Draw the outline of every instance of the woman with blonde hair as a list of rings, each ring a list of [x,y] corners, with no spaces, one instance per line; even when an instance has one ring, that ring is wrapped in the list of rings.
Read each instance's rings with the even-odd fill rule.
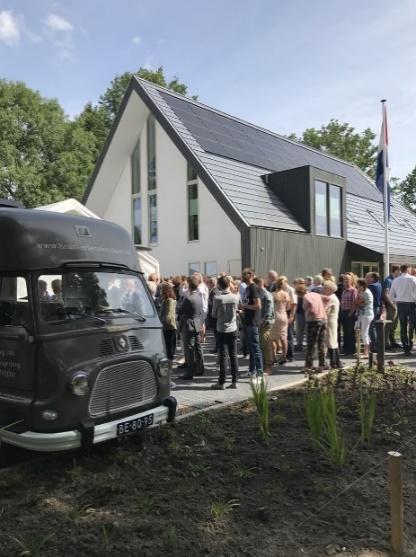
[[[282,350],[282,354],[278,364],[281,365],[287,363],[288,337],[288,311],[290,303],[290,295],[285,291],[286,281],[285,277],[278,278],[276,283],[277,289],[273,294],[275,319],[270,336],[270,343],[272,341],[273,353],[276,358],[276,343],[280,342]]]
[[[330,358],[330,364],[332,369],[339,369],[342,365],[339,356],[338,333],[338,320],[340,304],[339,300],[335,293],[337,289],[337,285],[331,280],[324,281],[322,296],[327,318],[325,342]]]

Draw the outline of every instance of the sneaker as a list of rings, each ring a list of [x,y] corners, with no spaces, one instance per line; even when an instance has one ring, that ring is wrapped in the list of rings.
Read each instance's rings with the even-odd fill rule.
[[[170,389],[174,389],[176,388],[176,384],[172,381],[170,383]]]
[[[229,389],[237,389],[237,384],[236,382],[233,382],[225,388]]]
[[[218,383],[218,382],[214,384],[209,387],[214,390],[223,390],[225,389],[224,384]]]
[[[277,365],[282,365],[286,364],[289,360],[290,359],[285,358],[281,358],[277,363],[279,364]]]
[[[241,378],[251,378],[255,376],[256,374],[252,372],[243,372],[239,374],[240,379]]]

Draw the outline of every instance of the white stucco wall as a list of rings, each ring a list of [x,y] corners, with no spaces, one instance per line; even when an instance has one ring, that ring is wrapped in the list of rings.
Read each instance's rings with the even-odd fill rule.
[[[161,127],[156,122],[156,158],[158,209],[158,244],[153,246],[151,254],[159,261],[162,275],[188,274],[190,263],[199,263],[201,272],[205,274],[205,264],[209,262],[216,263],[217,272],[221,271],[239,273],[241,266],[241,234],[202,182],[198,180],[199,210],[199,241],[188,242],[187,198],[187,163],[185,159]],[[111,185],[113,191],[101,212],[100,216],[121,225],[132,234],[131,185],[131,167],[130,160],[125,160],[123,169],[116,183]],[[141,147],[142,245],[148,245],[148,209],[147,188],[146,125],[142,124],[140,133]],[[97,197],[96,189],[92,198]]]

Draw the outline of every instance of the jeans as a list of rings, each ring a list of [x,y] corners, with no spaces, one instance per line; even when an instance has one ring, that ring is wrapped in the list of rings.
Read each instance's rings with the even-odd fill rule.
[[[294,327],[293,323],[288,322],[287,339],[287,353],[286,355],[287,359],[292,360],[294,357],[293,343],[294,337]],[[288,316],[288,321],[290,318],[291,314],[288,310],[287,314]]]
[[[341,310],[340,314],[343,333],[343,353],[348,354],[353,354],[356,352],[355,343],[355,335],[354,331],[355,315],[349,316],[350,310]]]
[[[382,307],[375,307],[374,310],[374,318],[371,322],[369,330],[370,342],[371,351],[376,352],[377,350],[377,342],[376,325],[376,321],[380,319],[382,311]]]
[[[325,364],[325,341],[326,321],[307,321],[307,347],[305,363],[305,367],[310,369],[313,365],[313,354],[316,345],[318,352],[319,366],[323,367]]]
[[[237,347],[237,331],[228,333],[217,332],[217,339],[219,355],[220,372],[219,377],[219,383],[224,384],[226,380],[227,360],[227,350],[229,355],[232,379],[233,384],[237,382],[238,370]]]
[[[400,324],[400,332],[403,349],[405,352],[409,352],[411,348],[409,337],[409,332],[415,328],[416,322],[416,314],[415,303],[411,302],[397,302],[397,307]]]
[[[298,312],[300,313],[296,313],[296,346],[300,348],[303,346],[303,342],[305,334],[306,325],[305,314],[302,312]]]
[[[263,362],[260,344],[259,335],[259,328],[256,326],[246,325],[244,328],[246,343],[249,353],[249,372],[255,374],[259,375],[263,375]]]

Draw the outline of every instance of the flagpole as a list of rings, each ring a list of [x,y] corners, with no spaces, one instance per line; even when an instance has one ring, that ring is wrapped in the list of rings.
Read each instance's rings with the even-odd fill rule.
[[[389,241],[389,230],[388,226],[389,222],[389,200],[388,189],[389,185],[388,174],[387,147],[385,140],[385,147],[383,151],[383,194],[384,216],[385,237],[384,272],[385,277],[389,276],[390,272]],[[382,106],[383,132],[387,137],[387,129],[386,106],[385,107],[386,99],[381,99]]]

